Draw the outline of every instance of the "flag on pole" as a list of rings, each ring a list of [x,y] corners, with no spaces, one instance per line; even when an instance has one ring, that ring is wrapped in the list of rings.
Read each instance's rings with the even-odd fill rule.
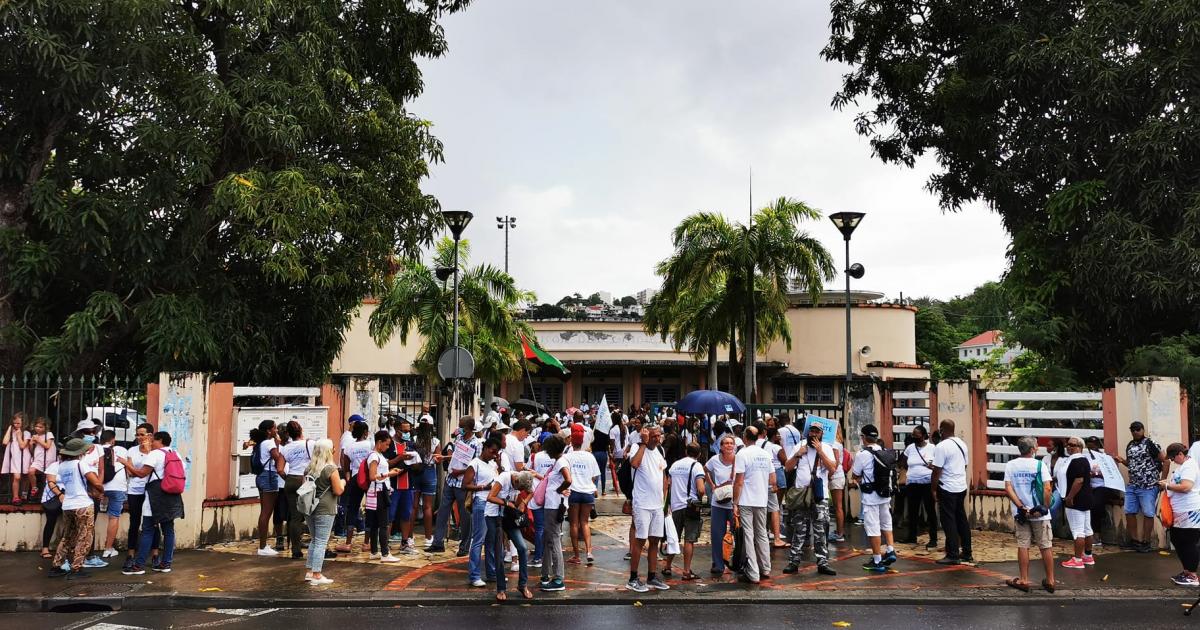
[[[522,334],[521,339],[523,348],[524,358],[528,361],[532,361],[543,367],[550,368],[557,371],[563,376],[569,374],[569,370],[555,357],[549,353],[543,350],[535,344],[530,342],[526,336]]]
[[[612,426],[612,422],[611,413],[608,406],[605,394],[599,404],[595,416],[596,420],[595,425],[596,430],[607,434]]]

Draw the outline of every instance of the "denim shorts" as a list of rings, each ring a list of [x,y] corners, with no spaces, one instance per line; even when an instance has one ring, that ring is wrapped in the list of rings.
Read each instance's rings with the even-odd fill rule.
[[[438,477],[436,468],[432,466],[427,466],[418,480],[418,487],[421,495],[433,496],[437,494],[437,483]]]
[[[119,518],[127,501],[127,493],[123,491],[110,491],[106,490],[104,493],[107,500],[107,515],[111,518]]]
[[[1125,494],[1124,512],[1127,514],[1135,514],[1140,513],[1149,518],[1155,518],[1157,511],[1157,506],[1158,488],[1141,488],[1127,487]]]
[[[567,502],[572,505],[577,504],[595,504],[596,496],[591,493],[584,493],[575,491],[571,491]]]
[[[279,492],[279,476],[277,472],[271,468],[260,473],[256,477],[256,487],[260,493],[271,492]]]

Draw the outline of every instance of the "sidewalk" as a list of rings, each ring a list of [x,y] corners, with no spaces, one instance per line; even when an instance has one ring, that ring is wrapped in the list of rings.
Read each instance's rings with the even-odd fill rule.
[[[837,603],[920,604],[931,602],[969,604],[1039,602],[1055,599],[1080,600],[1116,600],[1147,599],[1191,601],[1198,593],[1172,585],[1167,578],[1180,570],[1174,555],[1109,552],[1097,558],[1097,567],[1082,570],[1055,568],[1059,591],[1053,595],[1037,590],[1028,595],[1004,586],[1003,579],[1016,574],[1016,562],[985,562],[975,566],[940,566],[922,545],[898,547],[900,559],[888,574],[868,574],[860,568],[865,556],[861,528],[856,528],[853,544],[839,545],[832,565],[838,576],[819,576],[810,562],[802,565],[799,574],[783,575],[787,549],[773,550],[773,579],[756,586],[737,582],[733,575],[709,576],[710,547],[697,545],[693,569],[703,578],[696,582],[680,582],[681,558],[676,560],[676,577],[668,581],[672,590],[639,594],[624,591],[629,562],[622,560],[627,547],[617,538],[598,531],[593,537],[596,566],[567,565],[567,592],[543,593],[536,591],[539,569],[529,570],[536,604],[730,603],[731,597],[763,603]],[[178,552],[172,574],[121,575],[118,563],[93,571],[89,579],[70,581],[45,577],[50,564],[33,553],[0,554],[0,611],[113,610],[430,605],[492,605],[495,587],[473,588],[466,583],[466,559],[447,554],[415,556],[404,566],[365,562],[365,553],[326,562],[326,572],[336,583],[315,589],[302,581],[303,561],[250,555],[251,543],[229,548]],[[525,603],[514,593],[516,573],[510,573],[510,605]],[[622,521],[613,517],[596,529],[619,529]],[[997,544],[1012,537],[993,539],[980,533],[984,544]],[[1034,582],[1041,580],[1040,564],[1033,569]],[[570,556],[570,541],[565,540],[565,553]]]

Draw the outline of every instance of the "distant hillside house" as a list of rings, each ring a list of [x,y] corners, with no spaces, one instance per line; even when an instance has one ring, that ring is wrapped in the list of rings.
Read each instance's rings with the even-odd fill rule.
[[[1001,330],[992,330],[980,334],[957,346],[958,358],[963,361],[974,360],[986,360],[996,348],[1005,348]],[[1008,365],[1025,351],[1017,344],[1010,348],[1006,348],[1000,360],[1001,365]]]

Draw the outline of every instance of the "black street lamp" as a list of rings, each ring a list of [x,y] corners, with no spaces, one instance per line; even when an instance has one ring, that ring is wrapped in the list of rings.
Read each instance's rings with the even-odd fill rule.
[[[516,217],[506,216],[502,217],[496,217],[497,223],[497,228],[504,230],[505,236],[505,261],[504,270],[507,275],[509,272],[509,231],[516,228]]]
[[[442,216],[445,223],[452,233],[454,244],[453,275],[454,300],[453,315],[453,346],[455,350],[454,365],[454,374],[456,383],[459,370],[459,263],[458,257],[459,243],[462,234],[474,215],[468,211],[455,210],[453,211],[443,211]]]
[[[866,271],[861,264],[850,264],[850,245],[851,235],[858,226],[865,214],[860,212],[841,212],[830,215],[830,219],[842,234],[845,242],[846,267],[844,271],[846,279],[845,299],[846,303],[846,371],[845,378],[847,396],[853,376],[852,355],[850,278],[861,279]]]

